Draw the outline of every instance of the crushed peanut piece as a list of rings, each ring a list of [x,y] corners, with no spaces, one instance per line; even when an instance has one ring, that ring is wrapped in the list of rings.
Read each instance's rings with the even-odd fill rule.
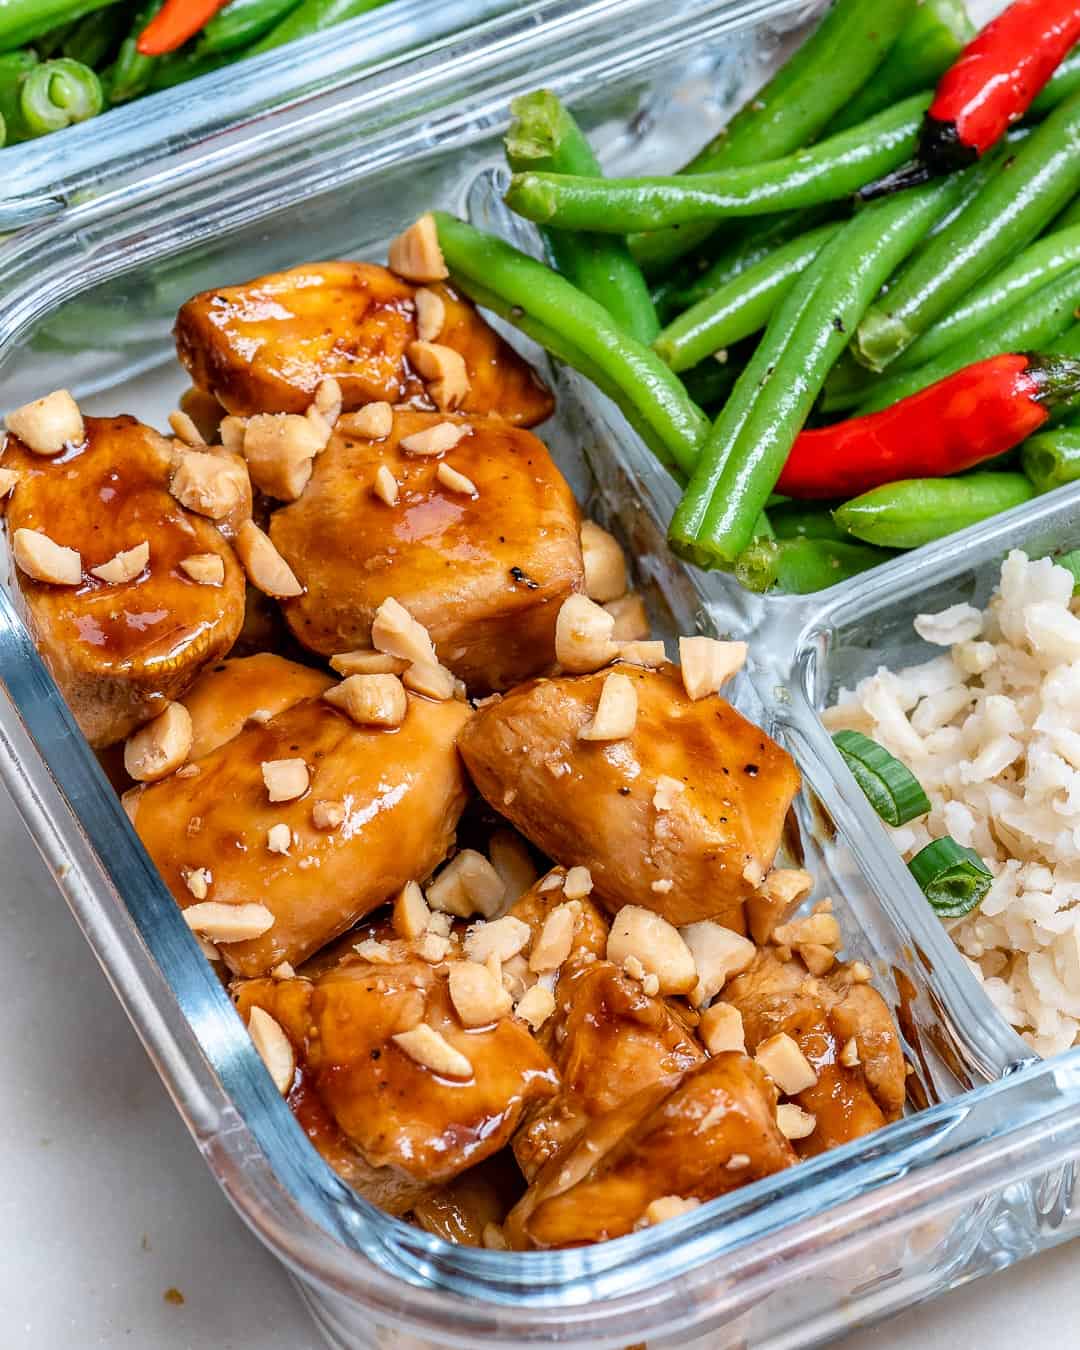
[[[569,956],[572,948],[575,928],[581,912],[579,904],[572,901],[558,906],[549,913],[530,954],[529,969],[536,974],[557,970]]]
[[[14,470],[10,469],[0,468],[0,501],[9,496],[18,482],[19,475]]]
[[[372,487],[373,494],[385,504],[392,507],[397,504],[399,497],[399,484],[390,469],[385,465],[380,465],[376,471]]]
[[[428,929],[441,936],[449,937],[453,929],[453,917],[448,914],[431,912],[428,922]]]
[[[490,1250],[509,1250],[509,1243],[501,1228],[496,1223],[486,1222],[482,1231],[482,1243],[484,1248]]]
[[[579,865],[570,868],[566,873],[563,883],[563,892],[568,900],[582,899],[589,895],[593,888],[593,882],[589,869]]]
[[[466,919],[478,914],[491,919],[500,910],[505,892],[504,883],[487,858],[475,850],[466,848],[460,851],[440,872],[427,889],[426,900],[431,909]]]
[[[531,936],[531,930],[527,924],[513,916],[508,915],[489,922],[478,924],[466,934],[464,945],[465,954],[469,960],[484,963],[492,953],[496,953],[503,962],[508,962],[528,946]]]
[[[619,544],[610,533],[591,520],[584,520],[581,526],[580,536],[584,567],[585,593],[590,599],[599,603],[608,603],[619,599],[626,594],[628,584],[626,559]]]
[[[407,695],[400,679],[396,675],[360,674],[346,677],[341,683],[325,691],[322,696],[325,701],[345,712],[357,725],[366,726],[397,727],[404,721],[408,706]]]
[[[720,690],[724,684],[740,670],[745,663],[748,648],[746,642],[723,642],[707,637],[695,636],[679,638],[679,651],[683,684],[688,696],[695,701]]]
[[[336,424],[342,411],[343,395],[339,382],[333,376],[325,376],[318,384],[312,406],[332,429]]]
[[[618,643],[617,659],[625,663],[651,669],[656,669],[663,665],[667,659],[664,643],[658,639],[647,641],[628,641]]]
[[[434,342],[442,332],[446,319],[446,307],[442,298],[437,292],[421,287],[414,296],[417,320],[417,337],[424,342]]]
[[[604,608],[614,621],[613,638],[619,642],[645,642],[651,638],[651,627],[644,601],[640,595],[634,592],[629,593],[605,604]]]
[[[339,828],[344,822],[346,815],[344,803],[336,800],[325,800],[321,799],[315,801],[312,806],[312,822],[315,828],[322,830],[331,830]]]
[[[449,996],[463,1027],[474,1028],[489,1025],[508,1015],[512,1006],[510,996],[502,986],[501,980],[494,977],[486,965],[466,961],[453,963],[449,972]]]
[[[280,854],[288,854],[292,843],[292,833],[287,823],[279,822],[270,827],[267,833],[267,846],[269,851]]]
[[[417,882],[409,881],[398,894],[394,901],[391,920],[394,930],[401,938],[411,941],[421,938],[428,929],[431,912],[424,898],[423,892]]]
[[[468,1058],[449,1043],[444,1036],[429,1025],[423,1022],[411,1030],[394,1035],[390,1038],[407,1056],[420,1066],[428,1069],[442,1077],[464,1081],[473,1077],[473,1068]]]
[[[380,651],[404,660],[411,664],[422,663],[438,664],[433,644],[427,630],[394,597],[387,597],[379,607],[374,617],[371,636],[373,646]]]
[[[757,950],[752,941],[713,921],[702,921],[685,926],[679,930],[693,957],[698,973],[698,980],[690,995],[693,1006],[700,1007],[710,1002],[723,987],[728,978],[745,970],[753,960]]]
[[[281,981],[292,979],[296,977],[296,973],[292,964],[287,961],[282,961],[272,968],[271,973],[272,978],[276,980]]]
[[[537,889],[542,893],[555,889],[563,885],[565,879],[565,875],[561,869],[556,868],[543,878]]]
[[[178,452],[174,459],[174,468],[169,487],[171,495],[187,509],[216,521],[225,519],[243,503],[249,489],[248,467],[231,459],[202,450],[185,449]]]
[[[408,665],[401,680],[408,689],[427,698],[439,701],[445,701],[453,697],[455,692],[455,677],[444,667],[438,664],[429,662],[419,662]]]
[[[661,993],[688,993],[697,984],[698,976],[692,953],[677,929],[661,916],[639,906],[628,905],[620,909],[613,920],[607,942],[607,959],[618,966],[624,966],[628,958],[635,957],[647,973],[657,974]]]
[[[744,867],[742,873],[743,879],[751,886],[756,888],[760,886],[764,880],[765,872],[761,863],[755,859],[751,859]]]
[[[692,1197],[686,1198],[670,1195],[653,1200],[645,1209],[642,1220],[644,1226],[653,1226],[692,1211],[700,1206],[700,1200]]]
[[[816,1127],[816,1117],[793,1103],[783,1103],[777,1106],[777,1125],[781,1133],[789,1140],[798,1140],[808,1137]]]
[[[437,964],[443,961],[446,957],[450,947],[450,943],[448,938],[434,932],[428,931],[421,935],[415,944],[417,956],[431,964]]]
[[[637,694],[632,681],[628,676],[616,672],[606,676],[601,687],[601,692],[593,718],[577,732],[578,739],[589,741],[609,741],[626,739],[633,733],[637,718]]]
[[[567,598],[560,608],[556,623],[556,658],[562,668],[569,673],[587,673],[600,669],[616,657],[618,649],[613,639],[614,619],[601,607],[584,595],[576,594]]]
[[[181,410],[175,410],[169,413],[168,420],[170,427],[176,436],[186,444],[192,447],[205,446],[206,440],[189,414]]]
[[[819,944],[804,944],[797,945],[795,950],[809,971],[816,976],[821,976],[827,973],[835,963],[836,953],[832,948]]]
[[[136,578],[148,565],[150,554],[150,544],[144,540],[130,549],[119,552],[104,564],[89,569],[92,575],[110,584],[124,584]]]
[[[242,451],[252,481],[259,490],[281,501],[295,501],[300,497],[311,478],[314,458],[326,445],[331,428],[322,418],[318,427],[311,418],[295,414],[261,413],[249,417],[246,422]]]
[[[408,667],[408,663],[401,659],[373,649],[356,649],[358,650],[338,654],[331,657],[329,663],[335,672],[344,677],[356,674],[388,674],[401,675]]]
[[[746,1167],[751,1163],[751,1159],[749,1155],[744,1153],[736,1153],[731,1155],[728,1161],[725,1165],[726,1170],[736,1171]]]
[[[713,1055],[728,1051],[745,1052],[745,1037],[742,1016],[738,1008],[730,1004],[717,1001],[702,1014],[698,1029],[701,1039],[709,1053]]]
[[[667,775],[658,775],[652,801],[654,808],[659,811],[667,811],[671,809],[685,790],[685,783]]]
[[[450,491],[475,498],[479,495],[475,483],[465,475],[452,467],[447,461],[440,461],[436,471],[436,476],[439,482]]]
[[[196,900],[203,900],[208,896],[211,879],[211,873],[204,868],[182,870],[182,878],[187,888]]]
[[[218,428],[218,436],[224,449],[231,453],[242,454],[246,423],[246,419],[233,415],[227,415],[221,421]]]
[[[863,962],[858,960],[851,963],[848,967],[848,972],[855,983],[869,983],[872,979],[873,973],[869,966]]]
[[[362,958],[373,964],[394,964],[396,959],[392,950],[383,943],[374,939],[368,938],[353,946],[354,952]]]
[[[388,252],[388,265],[391,270],[408,281],[427,283],[446,279],[449,275],[439,243],[437,230],[434,218],[430,213],[426,213],[391,242]]]
[[[33,453],[50,456],[60,453],[66,446],[82,443],[85,438],[85,429],[81,412],[69,391],[61,389],[23,406],[8,414],[5,420],[8,431],[18,438]]]
[[[408,344],[407,355],[410,362],[424,380],[430,397],[440,411],[452,411],[459,408],[469,393],[471,385],[465,360],[459,352],[445,345],[424,341],[415,341]]]
[[[82,559],[78,551],[58,544],[44,533],[28,528],[17,528],[12,539],[12,550],[15,563],[23,573],[37,581],[55,585],[78,586],[82,579]]]
[[[785,1095],[793,1096],[817,1084],[817,1074],[796,1041],[789,1034],[781,1032],[767,1039],[758,1045],[754,1057],[759,1066],[776,1084]]]
[[[421,430],[401,439],[398,446],[403,452],[416,456],[428,456],[432,457],[444,454],[455,447],[470,432],[466,425],[447,422],[442,422]]]
[[[203,956],[210,962],[216,962],[222,959],[219,949],[212,943],[198,934],[194,934],[195,939]]]
[[[249,1013],[248,1028],[252,1041],[279,1092],[283,1095],[288,1095],[295,1075],[296,1061],[291,1042],[277,1021],[259,1006],[252,1006]]]
[[[515,1014],[529,1025],[534,1032],[539,1030],[555,1010],[556,1004],[553,993],[543,985],[538,983],[531,986],[518,1000],[514,1009]]]
[[[503,882],[504,887],[503,904],[508,905],[513,903],[536,883],[537,871],[528,848],[519,835],[508,829],[499,829],[493,833],[488,842],[488,853],[493,866]]]
[[[303,594],[303,588],[293,572],[267,535],[251,519],[244,521],[237,532],[235,543],[236,551],[251,583],[260,591],[275,598],[289,598]]]
[[[154,718],[145,724],[129,737],[124,747],[124,767],[129,776],[138,782],[154,782],[172,773],[182,765],[189,755],[193,741],[193,730],[191,718],[186,707],[178,702],[171,702]]]
[[[339,430],[374,441],[386,440],[393,431],[393,409],[390,403],[383,401],[377,401],[368,404],[356,411],[349,414],[340,421]]]
[[[769,941],[775,929],[813,889],[814,881],[810,873],[802,869],[778,868],[771,871],[766,875],[756,894],[747,901],[747,915],[751,936],[760,946]]]
[[[826,912],[813,915],[777,926],[773,933],[774,941],[794,946],[806,943],[818,944],[833,948],[839,948],[842,944],[842,937],[839,925],[835,917]]]
[[[203,553],[190,556],[179,561],[179,567],[190,579],[201,585],[222,586],[225,579],[225,563],[222,557],[213,553]]]
[[[270,801],[275,803],[294,800],[304,795],[310,784],[309,769],[301,757],[261,762],[260,768]]]
[[[860,1058],[859,1049],[856,1038],[853,1035],[844,1045],[839,1056],[840,1062],[844,1067],[853,1068],[860,1064]]]
[[[273,926],[275,919],[271,911],[261,904],[256,903],[234,904],[207,901],[186,907],[183,912],[184,920],[193,931],[219,945],[258,938]]]

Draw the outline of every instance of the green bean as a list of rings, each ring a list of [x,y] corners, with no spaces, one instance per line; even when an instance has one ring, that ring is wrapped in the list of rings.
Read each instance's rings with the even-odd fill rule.
[[[705,566],[731,564],[749,541],[750,527],[774,486],[793,443],[828,373],[863,313],[888,276],[965,187],[963,173],[872,204],[860,212],[826,244],[773,315],[767,329],[717,421],[700,456],[688,490],[671,523],[668,538],[677,552]]]
[[[649,289],[623,238],[561,230],[545,230],[544,236],[558,270],[579,289],[602,305],[625,331],[644,343],[651,343],[660,329]],[[533,169],[600,175],[600,166],[584,134],[553,92],[542,90],[514,100],[510,108],[514,118],[505,140],[506,157],[513,172]]]
[[[850,537],[840,529],[833,518],[832,509],[829,505],[796,501],[786,501],[769,508],[769,516],[775,536],[780,539],[799,539],[804,538],[850,542]]]
[[[759,540],[749,545],[735,560],[735,576],[746,589],[760,594],[775,589],[792,594],[806,594],[822,590],[887,561],[894,555],[882,549],[850,541],[803,537],[791,539]]]
[[[113,63],[105,73],[103,83],[110,104],[117,104],[134,98],[145,92],[149,87],[160,58],[141,55],[137,49],[137,41],[143,30],[160,9],[165,0],[152,0],[135,11],[128,34],[123,40]]]
[[[1061,103],[1080,90],[1080,46],[1076,46],[1071,51],[1033,101],[1028,110],[1028,115],[1038,117],[1045,116]]]
[[[681,171],[687,175],[761,164],[787,156],[819,135],[831,119],[867,81],[916,9],[912,0],[837,0],[813,34],[707,145]],[[714,224],[702,223],[630,240],[633,253],[648,275],[653,275],[694,249],[713,231]]]
[[[261,53],[298,39],[326,29],[378,8],[389,0],[303,0],[300,4],[257,43],[250,49],[250,53]]]
[[[693,402],[703,409],[719,408],[730,394],[741,368],[734,360],[720,361],[710,357],[698,365],[681,373],[681,380]]]
[[[837,508],[835,518],[838,525],[850,535],[874,545],[905,549],[914,548],[934,541],[1030,500],[1036,491],[1023,473],[979,472],[951,478],[910,479],[887,484],[867,492]]]
[[[38,63],[38,57],[33,50],[0,54],[0,113],[5,125],[5,135],[4,144],[10,145],[26,139],[27,133],[20,109],[21,89],[27,75]]]
[[[1072,200],[1050,224],[1045,232],[1047,235],[1070,229],[1074,226],[1080,225],[1080,196]]]
[[[1080,93],[1058,108],[1006,161],[959,217],[891,283],[887,296],[865,314],[852,346],[857,360],[879,372],[892,362],[940,317],[949,311],[976,282],[1026,246],[1080,189]]]
[[[1044,493],[1066,484],[1080,480],[1080,425],[1068,424],[1049,430],[1040,432],[1024,441],[1021,452],[1023,470],[1038,493]]]
[[[834,134],[868,118],[901,99],[936,84],[976,32],[962,0],[925,0],[916,9],[871,77],[828,124],[827,134]]]
[[[154,92],[170,88],[214,71],[227,64],[231,58],[227,55],[201,55],[196,51],[182,48],[165,55],[151,59],[153,63],[150,73],[149,91]]]
[[[824,245],[843,227],[839,222],[823,226],[789,242],[694,306],[665,328],[653,343],[654,349],[674,371],[683,371],[718,351],[764,327],[777,306]]]
[[[439,239],[450,275],[465,293],[521,326],[526,318],[533,324],[533,332],[543,331],[553,345],[548,349],[581,369],[574,356],[584,357],[590,379],[601,374],[600,387],[618,401],[660,460],[688,472],[708,431],[708,420],[692,402],[681,382],[648,347],[620,330],[605,309],[557,273],[504,242],[442,212],[434,212]]]
[[[6,52],[25,45],[63,24],[73,23],[88,14],[118,2],[115,0],[5,0],[0,6],[0,52]]]
[[[1072,321],[1075,310],[1080,303],[1080,266],[1074,266],[1070,271],[1055,279],[999,317],[941,352],[930,361],[914,369],[892,372],[873,383],[862,397],[831,399],[831,407],[857,405],[860,414],[881,410],[970,364],[1004,352],[1045,349],[1061,336]]]
[[[210,19],[201,32],[196,49],[199,55],[213,55],[238,52],[262,38],[299,6],[301,0],[229,0],[228,4]]]
[[[107,9],[90,14],[77,22],[63,40],[61,48],[63,55],[95,69],[104,64],[119,43],[127,27],[127,17],[122,6],[115,5]]]
[[[19,109],[29,137],[38,137],[86,120],[98,114],[104,103],[100,82],[94,71],[69,58],[61,58],[37,65],[27,74],[20,91]]]

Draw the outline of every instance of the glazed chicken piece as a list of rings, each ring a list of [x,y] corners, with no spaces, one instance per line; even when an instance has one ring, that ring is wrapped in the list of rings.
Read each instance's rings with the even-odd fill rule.
[[[867,984],[854,982],[850,967],[839,966],[824,977],[813,977],[796,955],[783,963],[771,949],[761,949],[749,968],[724,985],[722,1000],[738,1008],[742,1016],[747,1052],[753,1055],[763,1042],[782,1032],[793,1038],[816,1073],[816,1082],[790,1099],[816,1119],[812,1132],[794,1145],[801,1156],[810,1157],[867,1134],[901,1117],[905,1096],[905,1068],[900,1040],[893,1020],[881,995]]]
[[[704,1202],[792,1165],[797,1157],[776,1124],[775,1091],[755,1062],[736,1052],[723,1052],[681,1075],[660,1079],[590,1125],[572,1148],[551,1159],[507,1218],[506,1234],[513,1248],[554,1248],[606,1240],[627,1234],[649,1219],[649,1205],[668,1197]]]
[[[248,657],[228,659],[208,668],[187,692],[183,700],[191,719],[193,738],[188,760],[198,760],[237,736],[249,724],[262,724],[300,702],[318,698],[336,682],[332,676],[269,652],[263,652]]]
[[[413,1208],[413,1219],[426,1231],[454,1243],[478,1247],[503,1245],[501,1226],[510,1208],[523,1191],[523,1181],[512,1155],[504,1151],[463,1173],[449,1184],[430,1191]]]
[[[233,550],[211,520],[187,510],[168,491],[176,454],[173,443],[132,417],[85,418],[85,442],[54,456],[34,453],[10,433],[1,465],[19,476],[5,510],[9,543],[19,530],[33,530],[81,556],[81,575],[76,584],[51,584],[13,566],[16,595],[33,639],[90,744],[98,749],[118,742],[182,694],[203,667],[229,651],[243,623],[246,582]],[[148,561],[128,579],[105,580],[92,570],[148,544]],[[184,571],[183,561],[201,555],[220,560],[220,583],[201,584]]]
[[[581,740],[579,734],[593,718],[608,669],[587,675],[535,680],[481,709],[461,736],[460,749],[475,785],[535,846],[564,865],[584,865],[591,871],[596,896],[614,911],[626,903],[653,909],[678,927],[710,918],[740,933],[745,932],[744,903],[769,868],[779,845],[786,812],[799,786],[799,773],[787,753],[718,696],[691,701],[674,666],[653,670],[622,664],[613,668],[627,676],[637,694],[636,722],[628,738],[608,741]]]
[[[196,743],[209,748],[177,775],[126,793],[125,805],[139,835],[177,901],[184,907],[203,901],[264,906],[274,921],[262,935],[221,944],[223,961],[235,974],[257,976],[285,961],[296,965],[395,893],[408,881],[425,879],[449,851],[466,797],[466,783],[454,743],[471,710],[456,699],[438,703],[410,693],[404,722],[393,731],[361,726],[316,695],[321,676],[273,657],[257,657],[210,672],[192,694]],[[272,801],[266,765],[302,760],[300,795]],[[291,688],[308,696],[275,713]],[[251,680],[249,700],[237,691],[242,680]]]
[[[317,462],[310,483],[298,501],[273,513],[270,536],[305,588],[303,594],[284,603],[285,617],[300,643],[326,656],[370,645],[372,619],[381,602],[392,595],[429,631],[441,661],[476,694],[503,688],[553,665],[556,620],[563,600],[584,586],[578,509],[569,488],[540,441],[528,432],[490,420],[472,421],[424,413],[397,412],[389,438],[375,442],[349,432],[347,416]],[[462,439],[442,456],[408,454],[401,442],[447,422],[462,429]],[[377,471],[388,468],[398,488],[393,506],[374,493]],[[447,465],[466,477],[473,492],[445,484],[438,475]]]
[[[450,992],[450,971],[469,964],[451,954],[436,966],[420,958],[409,942],[395,940],[364,946],[314,978],[244,981],[234,990],[240,1015],[247,1022],[254,1004],[270,1015],[288,1035],[307,1090],[316,1095],[337,1128],[370,1167],[392,1170],[423,1183],[444,1183],[499,1151],[507,1144],[527,1103],[553,1094],[558,1079],[549,1059],[523,1022],[510,1015],[471,1030],[462,1024]],[[421,1027],[451,1059],[446,1065],[407,1037]],[[374,948],[375,960],[359,953]]]
[[[182,305],[174,328],[178,354],[197,388],[214,398],[231,413],[243,416],[261,412],[305,412],[322,378],[334,377],[341,387],[346,411],[378,400],[425,410],[438,406],[406,352],[418,338],[417,288],[383,267],[370,263],[334,261],[310,264],[256,279],[246,284],[203,292]],[[431,340],[462,356],[470,385],[459,410],[530,427],[546,419],[554,409],[551,396],[529,365],[449,286],[437,284],[422,289],[437,297],[442,309],[442,324]]]

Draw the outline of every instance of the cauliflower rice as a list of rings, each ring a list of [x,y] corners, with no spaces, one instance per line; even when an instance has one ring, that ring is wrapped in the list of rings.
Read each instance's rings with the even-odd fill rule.
[[[944,833],[982,854],[995,879],[980,908],[946,926],[994,1004],[1038,1054],[1055,1055],[1080,1041],[1080,618],[1073,608],[1073,574],[1045,559],[1033,560],[1014,550],[1003,564],[999,587],[984,613],[964,603],[914,621],[922,639],[951,650],[926,662],[895,672],[882,667],[824,713],[830,731],[851,728],[871,736],[912,769],[932,803],[929,815],[889,831],[905,860]]]

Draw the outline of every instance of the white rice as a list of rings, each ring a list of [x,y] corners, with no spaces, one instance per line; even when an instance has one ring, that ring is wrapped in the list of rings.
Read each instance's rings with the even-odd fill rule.
[[[949,650],[923,664],[895,672],[880,668],[824,714],[829,730],[852,728],[872,737],[909,765],[933,804],[929,815],[890,832],[906,860],[934,838],[947,834],[980,853],[996,877],[980,908],[948,925],[950,933],[997,1008],[1040,1055],[1056,1054],[1080,1041],[1080,622],[1072,598],[1074,579],[1068,570],[1013,550],[1003,565],[999,587],[984,614],[969,605],[956,605],[937,615],[920,615],[913,623],[921,638]]]

